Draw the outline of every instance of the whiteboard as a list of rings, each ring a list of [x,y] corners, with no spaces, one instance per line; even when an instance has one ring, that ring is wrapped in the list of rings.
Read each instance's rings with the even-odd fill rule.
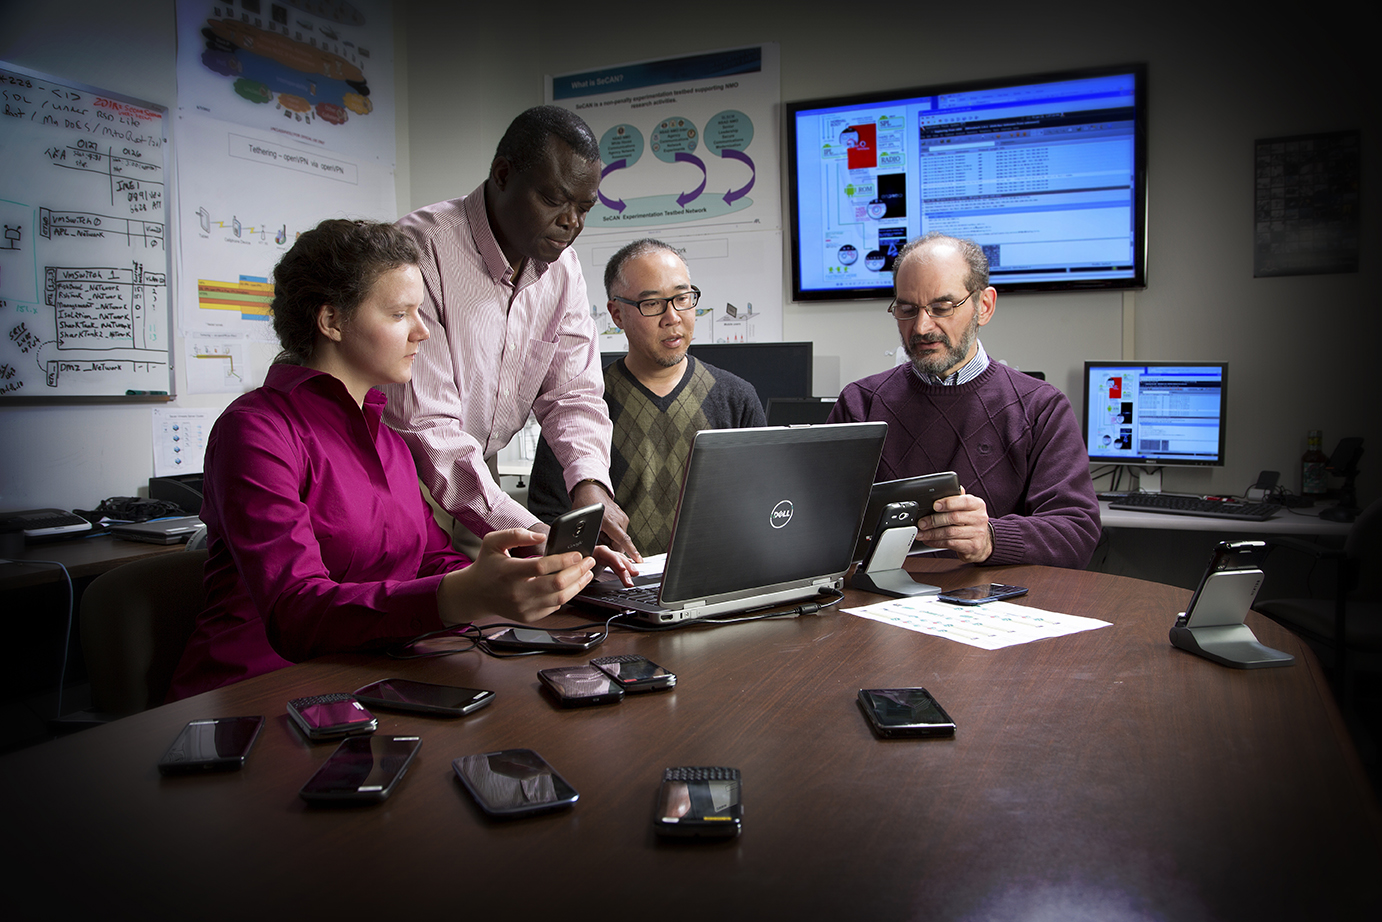
[[[31,402],[36,399],[169,398],[173,379],[167,224],[168,118],[164,107],[0,63],[0,226],[0,403]]]

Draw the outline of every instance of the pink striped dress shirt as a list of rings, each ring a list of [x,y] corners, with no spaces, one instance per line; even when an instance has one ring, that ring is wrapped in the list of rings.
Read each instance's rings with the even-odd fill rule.
[[[555,263],[526,260],[516,280],[488,223],[482,185],[465,198],[434,204],[407,215],[397,223],[417,240],[422,251],[421,271],[427,292],[421,312],[432,336],[421,344],[410,384],[389,386],[385,419],[408,443],[422,480],[439,504],[478,536],[502,528],[531,526],[539,520],[504,492],[487,470],[486,461],[507,444],[533,411],[564,470],[567,489],[588,478],[609,486],[609,451],[612,429],[605,404],[597,338],[586,287],[575,251],[568,248]]]

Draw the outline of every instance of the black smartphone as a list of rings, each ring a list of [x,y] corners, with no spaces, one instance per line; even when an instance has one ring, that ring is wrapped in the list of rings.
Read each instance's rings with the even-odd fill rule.
[[[737,769],[724,767],[675,767],[664,770],[654,820],[655,829],[659,834],[669,836],[726,838],[741,833],[743,816],[741,772]]]
[[[954,736],[956,724],[926,688],[904,688],[859,689],[857,700],[874,733],[883,738],[904,737],[936,738]]]
[[[1351,467],[1355,465],[1362,454],[1363,439],[1359,437],[1347,437],[1341,439],[1326,464],[1326,470],[1340,477],[1345,476]]]
[[[994,583],[980,585],[944,591],[939,594],[938,598],[943,601],[963,605],[977,605],[993,601],[1018,597],[1027,594],[1029,588],[1017,585]]]
[[[373,733],[377,728],[377,719],[353,695],[344,693],[333,693],[325,695],[297,698],[288,702],[288,712],[293,721],[309,739],[320,740],[352,735]]]
[[[576,631],[550,631],[526,628],[505,628],[485,638],[485,643],[495,648],[519,650],[537,650],[555,652],[577,652],[586,651],[598,645],[603,639],[603,633]]]
[[[356,690],[354,695],[360,702],[371,707],[453,717],[467,715],[491,703],[496,695],[493,691],[427,683],[399,678],[390,678],[373,683]]]
[[[605,505],[597,503],[565,513],[553,521],[547,536],[545,554],[550,555],[578,551],[585,557],[592,556],[598,541],[603,519]]]
[[[525,816],[570,807],[580,798],[578,792],[538,754],[531,749],[510,749],[457,758],[452,763],[456,776],[487,815],[500,818]]]
[[[164,774],[176,774],[209,771],[233,771],[242,768],[248,753],[256,741],[264,723],[263,716],[249,716],[194,720],[184,727],[158,764],[159,771]]]
[[[934,500],[961,493],[961,488],[957,474],[951,470],[932,474],[875,483],[871,489],[854,554],[854,560],[862,560],[867,552],[879,520],[885,507],[892,503],[906,501],[916,502],[918,506],[918,518],[930,515],[934,510]]]
[[[885,567],[895,561],[898,567],[904,560],[916,537],[916,526],[920,513],[920,505],[915,501],[906,500],[887,504],[881,512],[860,568],[865,572],[870,572],[876,562]]]
[[[418,736],[371,736],[346,738],[299,792],[302,798],[309,801],[352,803],[380,802],[390,796],[414,759],[421,742]]]
[[[619,654],[591,659],[590,664],[605,672],[625,692],[638,692],[650,690],[670,688],[676,686],[677,676],[659,665],[640,655],[634,654]]]
[[[540,670],[537,676],[562,707],[576,707],[619,702],[624,696],[624,691],[618,682],[603,670],[592,665],[567,665]]]
[[[1239,541],[1222,541],[1212,550],[1207,567],[1199,582],[1185,611],[1177,620],[1177,626],[1185,626],[1191,614],[1195,613],[1202,597],[1216,574],[1233,571],[1252,570],[1259,570],[1268,549],[1266,541],[1243,540]]]

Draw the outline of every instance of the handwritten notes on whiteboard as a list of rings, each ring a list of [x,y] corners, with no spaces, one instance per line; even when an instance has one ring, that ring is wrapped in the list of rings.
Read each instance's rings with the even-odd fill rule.
[[[0,398],[76,398],[168,393],[171,385],[167,213],[167,112],[160,107],[0,63],[0,300]]]

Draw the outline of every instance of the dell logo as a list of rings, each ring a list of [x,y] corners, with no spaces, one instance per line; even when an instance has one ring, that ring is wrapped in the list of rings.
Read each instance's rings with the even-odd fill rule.
[[[791,520],[793,513],[793,503],[789,500],[783,500],[774,507],[770,514],[770,523],[773,528],[779,529],[785,526]]]

